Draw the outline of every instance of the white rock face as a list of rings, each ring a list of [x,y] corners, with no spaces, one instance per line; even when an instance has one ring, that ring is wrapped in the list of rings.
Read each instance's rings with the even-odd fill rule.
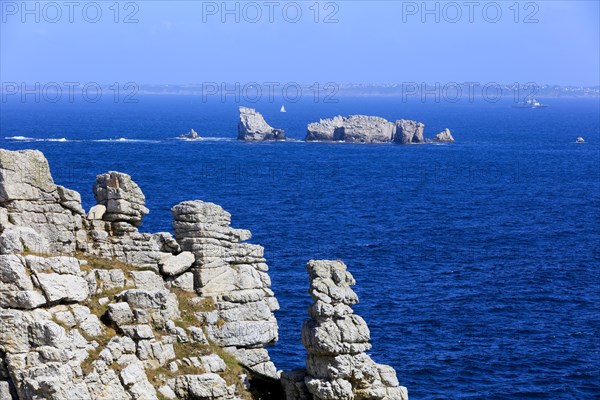
[[[395,125],[383,118],[371,116],[355,115],[347,117],[337,116],[331,119],[322,119],[317,123],[312,123],[308,125],[308,132],[305,141],[340,141],[362,143],[384,143],[392,141],[395,131]]]
[[[44,273],[38,273],[35,276],[41,289],[50,303],[55,303],[60,301],[67,302],[80,302],[86,299],[89,295],[87,283],[82,277],[66,274],[60,274],[52,273],[48,274]]]
[[[454,142],[454,139],[449,129],[446,128],[445,130],[437,134],[432,141],[434,142],[447,143]]]
[[[197,399],[201,400],[205,399],[222,400],[231,400],[235,399],[235,388],[232,386],[227,386],[226,382],[218,375],[213,373],[207,373],[200,375],[186,375],[177,377],[175,384],[175,392],[179,398],[186,399]]]
[[[211,298],[215,303],[217,310],[200,314],[200,318],[205,322],[208,338],[221,346],[245,351],[243,357],[238,360],[257,373],[275,378],[276,370],[263,347],[278,340],[278,325],[273,313],[279,307],[271,291],[263,247],[240,242],[251,237],[250,231],[230,228],[230,214],[217,205],[200,201],[187,201],[173,207],[175,236],[184,251],[192,252],[195,257],[195,266],[191,269],[194,275],[195,289],[202,298]],[[253,358],[249,353],[256,353],[261,355]]]
[[[32,150],[12,151],[0,149],[0,204],[4,215],[1,220],[0,254],[23,251],[25,246],[31,251],[44,252],[48,251],[73,252],[77,246],[77,234],[82,231],[82,210],[79,197],[73,192],[58,186],[53,181],[48,163],[41,152]],[[31,230],[42,236],[44,241],[35,237]]]
[[[138,185],[133,181],[129,175],[112,171],[105,174],[98,175],[93,190],[97,203],[106,207],[106,211],[102,217],[105,221],[116,222],[127,222],[137,227],[141,223],[142,217],[150,212],[145,206],[145,197]]]
[[[195,260],[194,254],[190,252],[186,251],[175,256],[169,253],[163,253],[161,257],[161,272],[165,275],[170,276],[174,276],[179,275],[185,272],[191,268]]]
[[[103,217],[106,212],[106,206],[101,204],[97,204],[91,208],[87,215],[87,219],[92,220],[102,220]]]
[[[305,141],[338,141],[358,143],[387,143],[391,142],[403,144],[420,143],[424,142],[423,134],[424,124],[415,121],[405,120],[399,120],[394,123],[390,122],[383,118],[371,116],[356,115],[345,117],[339,116],[329,119],[322,119],[318,122],[312,123],[308,125]]]
[[[311,261],[306,265],[311,281],[309,292],[314,302],[309,309],[310,320],[305,321],[302,332],[302,341],[307,350],[306,371],[294,371],[284,374],[283,382],[288,398],[296,400],[310,398],[322,400],[357,399],[408,400],[407,390],[399,385],[392,367],[376,364],[365,352],[371,348],[369,330],[364,320],[353,313],[351,306],[357,303],[358,299],[351,286],[355,284],[355,280],[341,261]],[[301,384],[303,378],[305,387]]]
[[[254,109],[245,107],[239,107],[240,119],[238,126],[238,140],[251,141],[285,140],[286,139],[284,131],[280,129],[276,129],[267,124],[262,115]]]
[[[424,129],[424,124],[415,121],[402,119],[397,121],[396,122],[396,132],[394,138],[394,142],[404,144],[410,144],[423,143],[425,142],[423,133]]]

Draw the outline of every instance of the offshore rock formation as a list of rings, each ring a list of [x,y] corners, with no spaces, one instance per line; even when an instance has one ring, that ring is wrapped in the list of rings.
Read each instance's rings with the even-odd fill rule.
[[[318,123],[312,123],[308,125],[308,132],[305,141],[338,141],[368,143],[380,143],[392,141],[395,130],[394,124],[380,117],[353,115],[354,116],[344,117],[338,116],[331,119],[322,120]]]
[[[398,120],[394,123],[390,122],[383,118],[371,116],[355,115],[345,117],[339,116],[329,119],[322,119],[318,122],[310,123],[307,128],[307,134],[304,141],[338,141],[360,143],[387,143],[412,144],[425,143],[424,132],[424,124],[416,121],[408,120]],[[446,136],[439,138],[446,139]]]
[[[143,216],[148,213],[142,191],[125,173],[109,172],[98,176],[93,188],[97,203],[86,216],[77,193],[54,184],[46,159],[39,151],[0,151],[0,399],[106,400],[187,399],[227,400],[249,398],[252,392],[263,398],[281,398],[277,372],[264,346],[277,341],[278,327],[272,311],[277,308],[261,246],[239,243],[250,238],[250,231],[229,228],[229,214],[213,203],[187,202],[174,207],[176,232],[181,243],[168,233],[149,234],[137,232]]]
[[[202,139],[198,133],[193,129],[191,129],[187,134],[183,134],[179,135],[179,139],[196,140],[200,140]]]
[[[267,124],[262,115],[254,109],[240,106],[239,108],[240,116],[240,120],[238,126],[238,140],[251,141],[261,141],[284,140],[286,139],[284,130],[272,128],[271,126]]]
[[[413,120],[402,120],[404,119],[396,121],[396,131],[394,137],[394,142],[402,144],[423,143],[425,142],[423,134],[424,128],[424,124],[414,121]]]
[[[314,302],[309,309],[310,319],[305,321],[302,331],[302,340],[307,351],[306,370],[298,370],[283,374],[282,379],[288,399],[348,400],[353,399],[359,400],[368,399],[395,400],[408,399],[406,388],[399,386],[394,369],[385,365],[376,364],[365,352],[371,348],[369,330],[364,320],[353,312],[351,306],[359,302],[351,286],[355,284],[355,280],[341,261],[311,261],[306,265],[311,280],[309,292]]]
[[[454,139],[449,129],[446,128],[445,130],[439,133],[431,140],[432,142],[445,143],[449,143],[454,142]]]

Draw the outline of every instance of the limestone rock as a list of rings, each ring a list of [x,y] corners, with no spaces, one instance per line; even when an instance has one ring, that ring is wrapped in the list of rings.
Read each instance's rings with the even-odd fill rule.
[[[3,253],[19,251],[18,241],[24,250],[26,245],[31,251],[50,252],[73,252],[77,247],[77,238],[82,229],[82,220],[80,198],[75,192],[57,186],[53,181],[48,163],[41,152],[32,150],[12,151],[0,149],[0,207],[4,209],[0,231],[3,235],[0,244]],[[33,238],[32,232],[23,228],[29,228],[45,239]],[[12,229],[11,224],[17,227],[15,232],[4,232],[8,229]]]
[[[81,197],[79,193],[73,190],[66,188],[62,186],[57,186],[57,189],[60,200],[60,204],[66,208],[77,214],[81,215],[85,215],[85,212],[81,204]]]
[[[251,141],[285,140],[286,139],[284,131],[280,129],[276,129],[267,124],[262,115],[254,109],[245,107],[239,107],[240,119],[238,126],[238,140]]]
[[[382,143],[391,142],[393,138],[395,130],[395,125],[383,118],[371,116],[355,115],[347,117],[337,116],[331,119],[320,120],[318,123],[312,123],[308,125],[308,132],[305,141],[338,141],[362,143]]]
[[[24,259],[18,255],[0,255],[0,307],[6,308],[29,309],[36,308],[46,303],[46,299],[40,291],[35,289],[30,277]]]
[[[87,219],[90,220],[102,220],[103,217],[106,212],[106,206],[101,204],[98,204],[90,208],[90,210],[87,215]]]
[[[95,197],[97,203],[106,207],[106,211],[102,218],[106,221],[115,222],[126,222],[136,226],[140,225],[144,215],[150,212],[145,206],[145,197],[138,185],[134,182],[129,175],[123,173],[111,171],[97,176],[93,189]]]
[[[194,288],[202,298],[210,298],[215,304],[215,310],[198,314],[206,326],[205,330],[209,339],[221,346],[233,348],[232,353],[237,355],[236,350],[249,349],[261,349],[277,340],[278,336],[277,322],[273,314],[278,305],[271,291],[262,247],[240,242],[252,236],[248,231],[230,228],[231,215],[217,205],[200,201],[187,201],[173,207],[175,237],[183,250],[193,253],[196,261],[191,270],[194,275]],[[265,350],[261,355],[261,360],[256,362],[250,357],[243,357],[238,360],[256,374],[273,376],[275,369]]]
[[[454,142],[454,139],[449,129],[446,128],[445,130],[437,134],[432,140],[433,142],[446,143]]]
[[[89,296],[89,292],[87,282],[81,277],[67,274],[45,273],[38,273],[35,276],[39,286],[50,303],[55,303],[60,301],[67,302],[80,302],[84,300]]]
[[[188,251],[185,251],[175,256],[169,253],[161,253],[161,263],[160,267],[163,274],[169,276],[174,276],[179,275],[185,272],[191,268],[195,260],[194,254]]]
[[[202,139],[198,133],[193,129],[192,129],[186,134],[179,135],[180,140],[181,139],[196,140],[200,140]]]
[[[401,119],[401,120],[396,121],[396,132],[394,138],[394,143],[408,144],[423,143],[425,142],[423,134],[424,124],[416,121],[408,120]]]
[[[227,384],[219,375],[212,373],[206,373],[201,375],[185,375],[177,377],[175,383],[175,392],[179,398],[185,399],[204,400],[234,400],[235,386],[227,386]]]
[[[405,388],[399,386],[395,372],[391,367],[376,364],[365,352],[371,348],[369,330],[364,320],[353,313],[351,306],[357,303],[358,299],[350,287],[355,284],[355,280],[341,261],[310,261],[307,265],[310,281],[309,292],[314,302],[308,311],[311,318],[304,323],[302,334],[302,341],[307,350],[306,369],[304,380],[306,390],[311,393],[314,399],[324,400],[355,399],[407,400],[408,396]],[[303,372],[288,373],[283,385],[293,399],[301,399],[305,392],[299,379]]]

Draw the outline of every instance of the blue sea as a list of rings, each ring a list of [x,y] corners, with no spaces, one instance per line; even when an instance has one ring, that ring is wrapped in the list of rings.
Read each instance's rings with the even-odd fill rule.
[[[288,113],[279,113],[280,103],[239,104],[234,102],[205,101],[196,96],[140,95],[137,103],[3,102],[0,106],[0,147],[10,149],[39,149],[47,155],[56,182],[81,192],[86,210],[94,204],[91,188],[97,174],[110,170],[126,171],[143,188],[151,213],[144,219],[143,231],[172,231],[170,208],[182,200],[199,199],[217,203],[233,214],[233,226],[252,230],[254,243],[263,244],[280,310],[277,314],[281,340],[269,349],[278,369],[292,369],[305,364],[300,330],[310,302],[305,264],[310,259],[343,259],[357,280],[356,290],[361,301],[354,309],[370,326],[373,345],[371,354],[377,362],[393,365],[412,399],[600,399],[600,104],[598,99],[540,99],[550,107],[543,109],[514,109],[510,101],[459,103],[404,101],[398,98],[339,98],[337,103],[305,101],[286,105]],[[302,142],[307,123],[339,114],[368,114],[392,119],[415,119],[425,123],[426,136],[431,137],[448,126],[457,142],[449,145],[372,145]],[[272,126],[283,129],[294,141],[274,143],[237,143],[238,104],[257,108]],[[192,128],[209,139],[197,142],[175,139]],[[582,145],[574,142],[579,135],[587,140]]]

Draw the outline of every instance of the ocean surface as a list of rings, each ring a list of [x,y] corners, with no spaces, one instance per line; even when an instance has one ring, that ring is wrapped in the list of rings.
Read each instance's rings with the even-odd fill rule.
[[[144,219],[143,231],[172,231],[170,208],[182,200],[199,199],[217,203],[233,214],[233,226],[252,230],[254,242],[264,246],[274,290],[282,308],[277,314],[281,340],[269,349],[278,369],[291,369],[305,364],[300,330],[310,302],[305,264],[311,258],[343,259],[357,280],[356,291],[362,301],[354,308],[369,324],[374,346],[370,353],[377,362],[393,365],[412,399],[600,399],[600,105],[598,100],[542,99],[548,109],[514,109],[510,101],[466,103],[405,102],[395,98],[342,98],[332,104],[308,100],[286,105],[288,113],[279,113],[280,103],[240,104],[258,108],[272,126],[285,129],[289,137],[299,140],[282,143],[237,143],[237,102],[204,102],[198,96],[139,96],[136,105],[104,101],[96,103],[1,102],[0,147],[10,149],[39,149],[47,155],[56,182],[81,192],[86,210],[94,204],[91,188],[96,175],[111,169],[129,173],[145,192],[151,213]],[[308,122],[340,114],[370,114],[393,120],[403,118],[424,121],[428,138],[449,127],[457,141],[448,145],[372,145],[302,142]],[[196,142],[175,139],[192,128],[208,140]],[[585,144],[574,143],[579,135],[587,139]]]

